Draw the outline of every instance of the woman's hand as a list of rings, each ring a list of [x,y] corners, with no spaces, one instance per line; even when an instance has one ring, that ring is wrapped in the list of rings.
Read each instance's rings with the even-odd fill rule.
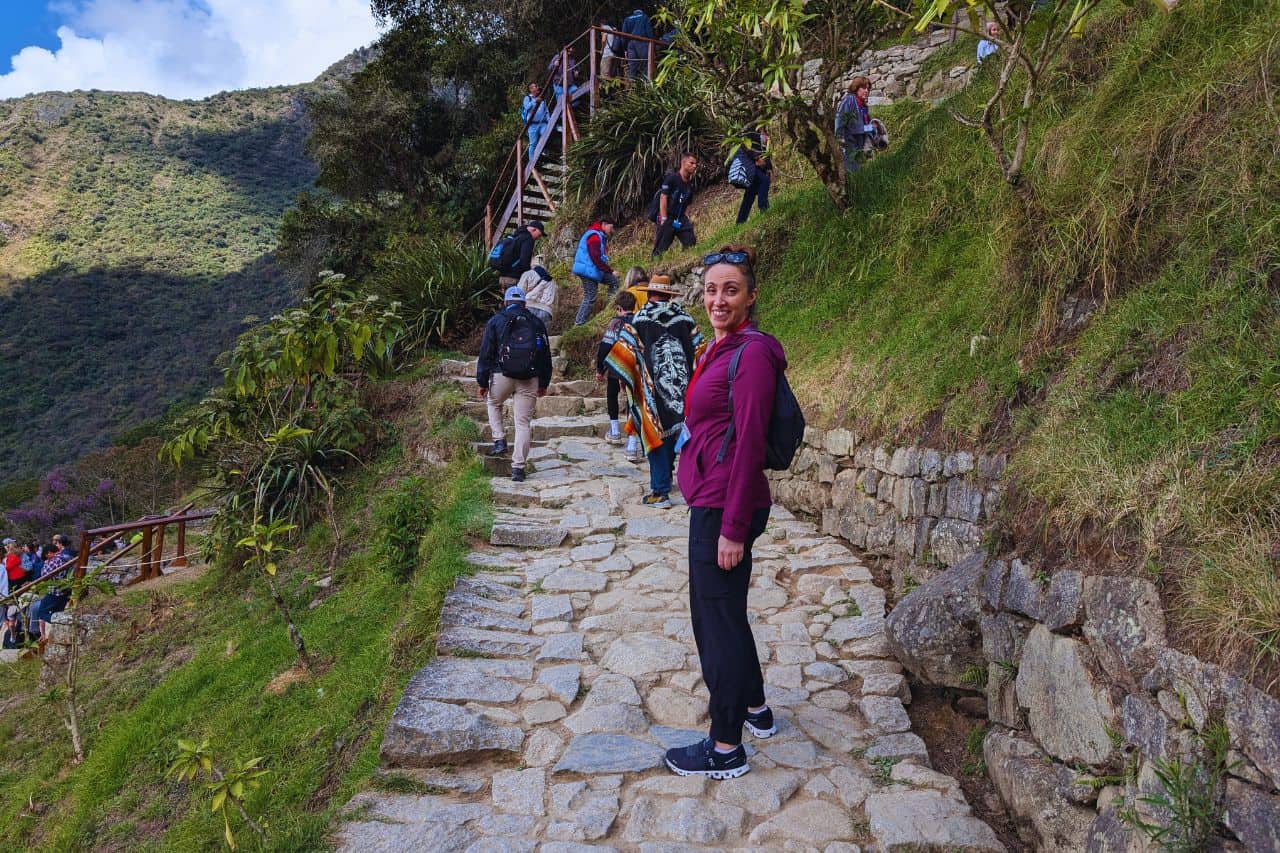
[[[720,568],[726,571],[732,570],[742,561],[744,554],[744,543],[731,540],[722,535],[718,538],[717,561]]]

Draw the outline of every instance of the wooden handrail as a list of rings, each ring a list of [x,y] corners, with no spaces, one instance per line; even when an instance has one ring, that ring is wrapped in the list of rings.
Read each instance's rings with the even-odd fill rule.
[[[599,59],[608,38],[613,37],[647,44],[646,70],[651,81],[654,76],[658,54],[668,43],[660,39],[625,34],[618,30],[607,30],[594,24],[559,50],[559,69],[549,70],[543,89],[558,83],[563,93],[556,103],[547,120],[548,129],[561,125],[561,149],[566,152],[570,143],[582,137],[572,106],[579,98],[588,97],[588,115],[593,117],[598,107],[602,68]],[[487,249],[496,244],[514,212],[523,213],[523,195],[525,186],[533,175],[552,133],[544,132],[535,146],[525,148],[514,144],[485,203],[485,217],[463,235],[463,241],[482,228]],[[569,64],[566,51],[586,39],[589,53],[587,59],[588,80],[573,93],[569,93]],[[509,180],[514,180],[511,195],[498,218],[493,216],[496,200],[505,189]],[[526,119],[519,132],[521,141],[527,134],[529,123]],[[572,65],[575,69],[582,66],[584,60],[580,59]],[[627,63],[626,56],[618,56],[617,61]],[[539,180],[539,189],[546,195],[545,189]],[[560,77],[558,81],[552,76],[558,72]]]

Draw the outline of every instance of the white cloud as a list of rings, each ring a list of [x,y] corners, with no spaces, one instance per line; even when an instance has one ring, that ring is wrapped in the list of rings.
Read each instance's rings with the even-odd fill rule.
[[[368,0],[68,0],[50,4],[64,22],[57,32],[61,47],[53,51],[31,45],[12,57],[13,71],[0,76],[0,98],[53,90],[94,89],[149,92],[175,98],[199,98],[223,90],[306,82],[354,49],[373,41],[378,36]]]

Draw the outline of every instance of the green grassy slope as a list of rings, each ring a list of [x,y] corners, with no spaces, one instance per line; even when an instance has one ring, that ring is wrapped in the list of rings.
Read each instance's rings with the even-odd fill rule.
[[[311,186],[316,169],[302,151],[307,131],[303,99],[307,86],[224,93],[202,101],[174,101],[146,95],[96,92],[48,93],[0,102],[0,412],[0,480],[33,475],[103,443],[113,433],[159,414],[173,401],[201,393],[215,378],[211,360],[232,340],[244,315],[269,313],[289,300],[291,284],[271,259],[279,217],[300,191]]]
[[[736,197],[702,215],[698,251],[665,257],[663,267],[680,267],[721,242],[757,244],[762,254],[761,319],[787,346],[793,382],[816,423],[851,426],[866,438],[1012,448],[1018,495],[1005,522],[1023,547],[1042,542],[1049,562],[1087,561],[1093,570],[1144,572],[1159,578],[1179,641],[1192,650],[1256,673],[1265,685],[1280,664],[1280,588],[1275,569],[1280,537],[1280,282],[1280,120],[1274,100],[1280,89],[1280,2],[1247,0],[1234,4],[1181,3],[1173,16],[1145,8],[1126,13],[1116,3],[1060,64],[1033,135],[1032,179],[1042,194],[1044,221],[1027,227],[981,136],[952,120],[948,108],[973,113],[993,87],[987,76],[940,108],[905,103],[881,110],[896,144],[853,177],[854,204],[841,214],[800,168],[784,169],[772,209],[741,227],[731,225]],[[612,253],[619,268],[648,263],[645,228],[637,244]],[[1066,299],[1099,306],[1081,326],[1062,320]]]
[[[331,586],[319,587],[333,545],[326,524],[315,525],[298,552],[287,559],[279,578],[318,669],[309,679],[275,681],[295,664],[294,650],[260,580],[210,569],[199,578],[129,591],[117,599],[89,601],[87,610],[110,615],[112,622],[95,635],[84,660],[81,687],[87,760],[75,767],[56,703],[36,688],[39,660],[0,666],[0,842],[10,846],[65,850],[185,851],[222,848],[222,818],[210,813],[204,782],[180,783],[165,775],[180,738],[208,739],[219,767],[260,755],[270,774],[247,798],[249,812],[268,826],[268,850],[322,850],[336,813],[377,769],[381,734],[407,680],[432,654],[441,601],[456,576],[476,569],[463,560],[475,535],[486,535],[491,518],[487,475],[468,451],[444,468],[427,472],[419,488],[431,508],[430,525],[417,545],[417,563],[409,576],[400,576],[376,555],[386,535],[381,520],[412,467],[411,454],[394,446],[344,484],[338,513],[343,543]],[[431,441],[456,449],[476,432],[470,421],[445,422],[439,409],[402,388],[395,393],[415,404],[405,415],[447,426]],[[263,849],[233,811],[232,825],[244,849]]]

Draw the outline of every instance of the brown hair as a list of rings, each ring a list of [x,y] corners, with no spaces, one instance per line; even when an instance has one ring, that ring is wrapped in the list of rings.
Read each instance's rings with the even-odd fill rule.
[[[635,310],[636,304],[636,298],[634,294],[628,291],[624,290],[617,294],[614,301],[616,306],[621,308],[625,311],[630,312]]]
[[[850,82],[847,88],[848,93],[855,95],[859,88],[870,87],[870,81],[868,77],[864,76],[855,76]]]

